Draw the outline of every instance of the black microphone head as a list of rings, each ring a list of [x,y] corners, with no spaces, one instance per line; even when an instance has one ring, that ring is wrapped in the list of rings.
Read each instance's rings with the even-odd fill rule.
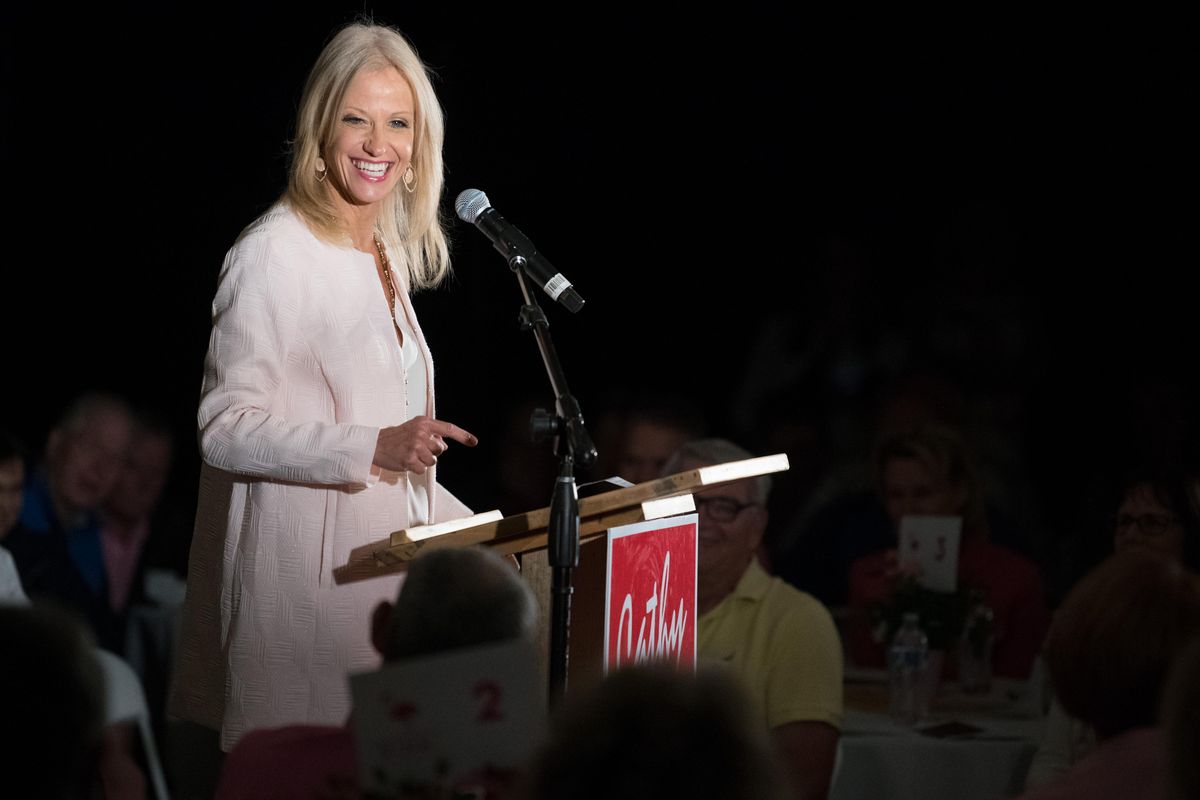
[[[458,217],[464,221],[474,224],[480,214],[492,206],[485,193],[477,189],[466,189],[459,193],[456,199],[455,206]]]
[[[561,304],[573,313],[578,313],[586,303],[574,288],[568,286],[557,298]],[[581,465],[584,462],[580,461]]]

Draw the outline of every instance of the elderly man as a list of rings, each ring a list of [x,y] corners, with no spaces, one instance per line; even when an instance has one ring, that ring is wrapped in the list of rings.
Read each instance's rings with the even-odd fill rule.
[[[755,556],[767,524],[768,476],[717,485],[694,494],[699,520],[697,601],[699,657],[707,661],[725,662],[747,688],[775,742],[783,766],[799,798],[825,798],[828,794],[837,750],[842,710],[842,653],[839,635],[827,610],[814,598],[765,573]],[[664,475],[754,457],[735,444],[718,438],[691,441],[675,452],[664,468]]]
[[[20,528],[12,534],[8,543],[28,594],[36,601],[41,597],[50,598],[83,614],[101,646],[120,653],[123,645],[119,622],[108,607],[108,585],[99,530],[99,508],[115,485],[132,434],[132,418],[126,403],[116,396],[91,392],[75,400],[48,436],[44,461],[25,483]]]
[[[377,607],[371,621],[371,640],[386,662],[519,638],[532,638],[536,630],[537,606],[531,591],[513,566],[490,550],[471,548],[446,548],[424,552],[412,561],[395,605],[385,602]],[[226,758],[216,796],[220,800],[247,798],[328,796],[343,792],[353,793],[357,785],[355,752],[349,727],[295,725],[247,732]]]

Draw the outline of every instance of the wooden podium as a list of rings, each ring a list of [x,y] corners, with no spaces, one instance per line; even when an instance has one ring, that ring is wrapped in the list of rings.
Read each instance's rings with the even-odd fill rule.
[[[573,689],[597,681],[603,674],[605,587],[607,576],[606,532],[615,527],[694,512],[692,492],[720,484],[786,470],[789,466],[785,453],[730,462],[695,469],[579,499],[580,561],[574,572],[567,681]],[[404,571],[408,562],[424,549],[484,545],[504,555],[517,555],[521,558],[522,573],[532,588],[540,606],[539,642],[544,670],[549,664],[551,573],[546,552],[550,511],[548,507],[504,517],[497,510],[447,522],[397,531],[385,539],[354,549],[347,563],[334,569],[335,582],[341,584]]]

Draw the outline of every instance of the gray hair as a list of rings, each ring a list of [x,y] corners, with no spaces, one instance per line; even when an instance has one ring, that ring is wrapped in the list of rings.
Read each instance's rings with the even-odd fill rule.
[[[412,561],[393,610],[384,657],[392,660],[518,638],[532,638],[537,620],[537,607],[531,590],[511,564],[489,549],[469,546],[465,548],[444,548],[424,551]]]
[[[693,468],[749,459],[756,457],[740,446],[726,439],[719,438],[693,439],[680,447],[667,459],[662,474],[666,476]],[[755,501],[765,505],[771,489],[771,478],[767,474],[752,478],[755,491]]]

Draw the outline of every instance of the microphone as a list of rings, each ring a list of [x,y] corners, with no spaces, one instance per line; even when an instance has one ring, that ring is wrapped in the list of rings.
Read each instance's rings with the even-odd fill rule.
[[[455,203],[456,212],[460,219],[473,224],[491,240],[495,249],[507,259],[523,266],[527,274],[539,283],[548,295],[574,313],[579,311],[585,302],[568,280],[551,265],[537,250],[528,238],[496,212],[483,192],[476,189],[466,189],[459,194]]]

